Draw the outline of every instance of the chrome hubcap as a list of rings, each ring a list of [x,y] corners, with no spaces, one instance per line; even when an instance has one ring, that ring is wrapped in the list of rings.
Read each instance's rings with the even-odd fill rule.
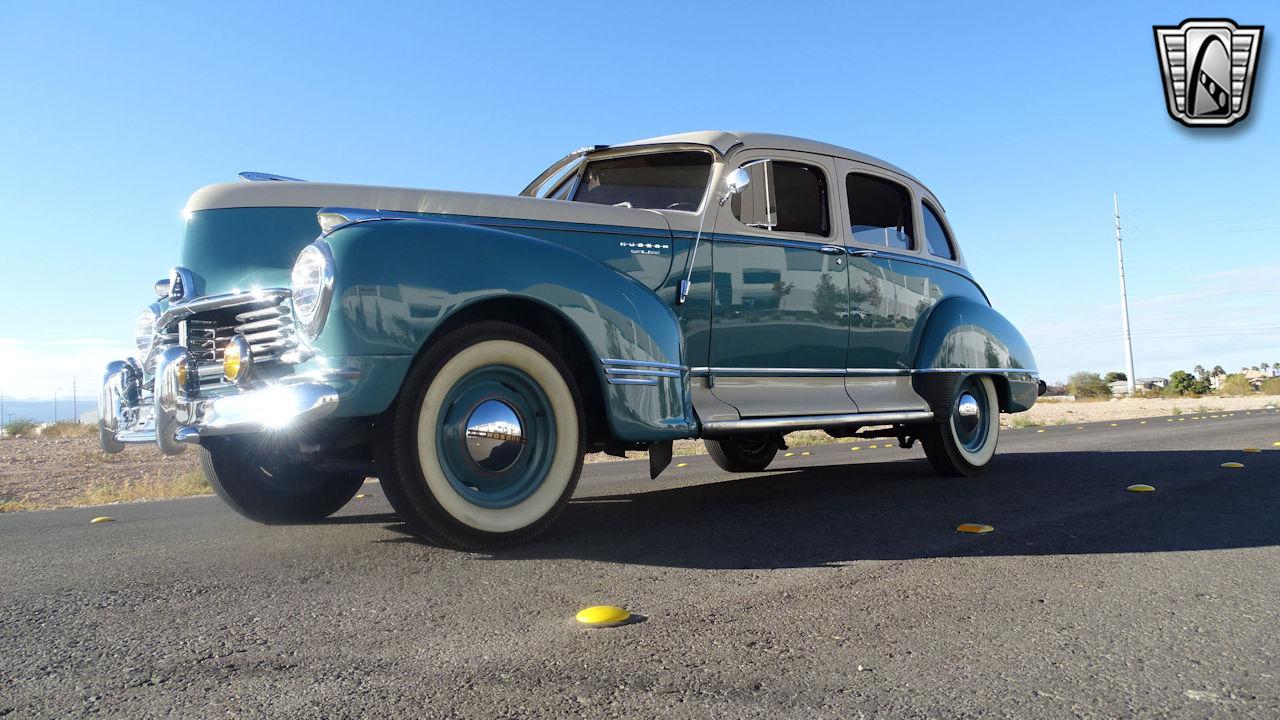
[[[958,401],[956,411],[961,423],[965,425],[966,429],[971,429],[977,425],[981,420],[981,408],[978,402],[974,396],[968,393],[963,393]]]
[[[511,406],[501,400],[489,399],[476,406],[466,421],[465,440],[467,451],[472,461],[483,470],[493,473],[501,472],[511,467],[519,457],[526,444],[524,427],[518,414]]]

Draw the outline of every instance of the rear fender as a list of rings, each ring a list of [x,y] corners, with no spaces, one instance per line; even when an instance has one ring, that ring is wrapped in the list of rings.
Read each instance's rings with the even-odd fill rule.
[[[995,379],[1002,412],[1022,412],[1034,404],[1038,390],[1038,375],[1033,354],[1024,338],[1010,322],[988,305],[967,297],[951,297],[939,302],[930,312],[921,336],[914,367],[913,386],[928,401],[935,414],[949,413],[954,388],[959,379],[970,374],[990,375]]]

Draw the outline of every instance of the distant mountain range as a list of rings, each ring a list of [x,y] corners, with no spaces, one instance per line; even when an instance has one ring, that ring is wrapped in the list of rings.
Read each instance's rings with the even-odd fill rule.
[[[24,418],[40,422],[52,422],[55,418],[54,400],[16,399],[5,397],[3,403],[3,415],[0,419],[4,424],[14,419]],[[55,417],[59,420],[74,420],[72,398],[59,396],[57,400]],[[75,413],[82,414],[88,410],[96,408],[97,399],[93,397],[77,396],[74,405]]]

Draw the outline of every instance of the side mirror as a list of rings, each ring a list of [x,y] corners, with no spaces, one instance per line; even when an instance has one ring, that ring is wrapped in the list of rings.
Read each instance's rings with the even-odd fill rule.
[[[743,168],[737,168],[728,174],[725,179],[726,189],[730,195],[735,195],[743,192],[750,183],[750,174]]]

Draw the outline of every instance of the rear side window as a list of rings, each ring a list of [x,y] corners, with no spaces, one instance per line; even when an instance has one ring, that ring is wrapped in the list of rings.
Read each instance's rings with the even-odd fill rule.
[[[935,256],[952,260],[956,259],[954,244],[945,229],[941,221],[928,203],[922,203],[925,239],[930,253]]]
[[[826,177],[819,168],[802,163],[768,159],[751,162],[743,166],[752,179],[743,192],[733,196],[731,207],[734,216],[745,225],[764,230],[807,234],[825,237],[830,235],[831,226],[828,211],[828,194]]]
[[[913,250],[915,246],[911,199],[909,191],[898,183],[872,176],[850,173],[846,180],[852,237],[856,242],[904,250]]]

